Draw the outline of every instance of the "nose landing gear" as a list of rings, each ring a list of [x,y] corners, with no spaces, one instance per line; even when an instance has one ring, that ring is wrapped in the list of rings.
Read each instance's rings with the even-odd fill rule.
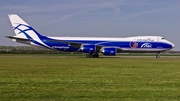
[[[160,52],[156,53],[156,58],[160,58],[160,53],[158,53]]]

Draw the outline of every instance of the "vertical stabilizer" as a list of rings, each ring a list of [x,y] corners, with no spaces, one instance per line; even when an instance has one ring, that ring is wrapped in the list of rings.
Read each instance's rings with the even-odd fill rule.
[[[41,35],[36,31],[29,25],[17,15],[15,14],[10,14],[8,15],[11,23],[13,27],[13,29],[15,33],[16,36],[18,37],[30,39],[40,39]]]
[[[20,24],[26,25],[29,26],[26,22],[21,19],[18,15],[14,14],[10,14],[8,15],[13,28],[16,36],[22,37],[26,37],[24,34],[20,34],[21,31],[19,31],[21,30],[25,30],[26,28],[27,27],[20,26]],[[17,29],[15,28],[18,28],[18,24],[19,26],[20,29],[20,30],[15,30]]]
[[[8,15],[11,22],[12,26],[16,26],[18,23],[21,24],[28,25],[26,22],[21,19],[18,15],[14,14],[10,14]]]

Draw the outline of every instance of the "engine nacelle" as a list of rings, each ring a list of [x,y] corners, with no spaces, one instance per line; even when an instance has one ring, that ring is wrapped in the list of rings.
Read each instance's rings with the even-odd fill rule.
[[[85,53],[94,53],[96,50],[96,46],[94,45],[82,45],[80,48],[80,50],[84,52]]]
[[[115,48],[105,48],[101,49],[101,51],[103,54],[104,55],[116,55],[117,49]]]

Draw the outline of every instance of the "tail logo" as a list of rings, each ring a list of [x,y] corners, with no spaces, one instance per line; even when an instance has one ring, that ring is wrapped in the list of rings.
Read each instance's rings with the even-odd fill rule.
[[[32,42],[40,46],[43,46],[48,48],[50,47],[43,42],[41,41],[45,38],[42,36],[30,26],[23,24],[16,23],[18,24],[15,28],[14,26],[14,31],[18,30],[19,32],[16,34],[18,35],[22,33],[23,34],[29,39],[33,41]]]
[[[31,27],[27,25],[23,24],[18,24],[15,28],[14,26],[14,31],[17,30],[19,30],[19,33],[16,34],[18,35],[22,33],[29,39],[33,39],[32,38],[27,32],[28,31],[30,31],[37,35],[39,38],[40,36],[41,35],[37,32]]]
[[[31,27],[23,24],[18,24],[16,27],[14,27],[14,32],[15,30],[19,30],[19,33],[17,33],[18,36],[20,34],[23,33],[28,39],[33,39],[27,34],[26,31],[33,30]],[[24,28],[22,29],[20,27]],[[26,29],[24,27],[26,27]],[[23,29],[24,29],[24,30]]]

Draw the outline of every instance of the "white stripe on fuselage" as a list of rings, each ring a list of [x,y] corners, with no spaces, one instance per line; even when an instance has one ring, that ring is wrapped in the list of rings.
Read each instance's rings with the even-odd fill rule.
[[[48,37],[56,40],[78,40],[83,41],[81,40],[94,41],[137,41],[137,39],[142,39],[147,40],[148,38],[152,40],[157,41],[157,38],[162,38],[159,36],[139,36],[135,37],[128,37],[122,38],[108,37]]]
[[[61,40],[76,41],[103,41],[118,42],[158,42],[163,43],[172,44],[172,43],[164,39],[165,40],[162,40],[160,39],[164,37],[158,36],[136,36],[134,37],[127,37],[123,38],[107,37],[49,37],[49,38],[57,40]]]

